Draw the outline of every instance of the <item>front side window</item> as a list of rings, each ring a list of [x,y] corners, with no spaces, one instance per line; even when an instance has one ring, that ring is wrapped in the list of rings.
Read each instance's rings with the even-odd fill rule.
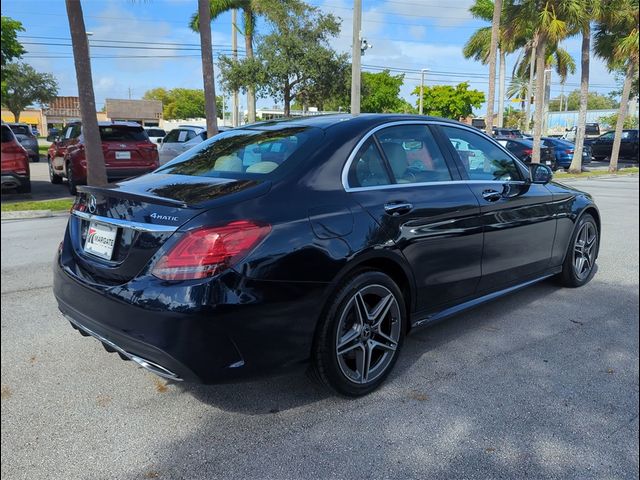
[[[421,183],[453,180],[445,160],[428,126],[424,125],[402,125],[385,128],[375,134],[386,157],[394,178],[395,183]]]
[[[279,169],[284,165],[294,163],[308,156],[309,152],[305,149],[315,140],[322,136],[322,129],[298,126],[282,128],[274,130],[233,130],[219,134],[199,144],[176,158],[158,171],[163,173],[209,177],[218,177],[240,179],[265,175]]]
[[[498,180],[503,181],[516,180],[522,180],[521,174],[514,160],[505,152],[492,142],[478,134],[462,128],[444,126],[440,128],[448,138],[456,151],[468,175],[470,180]]]

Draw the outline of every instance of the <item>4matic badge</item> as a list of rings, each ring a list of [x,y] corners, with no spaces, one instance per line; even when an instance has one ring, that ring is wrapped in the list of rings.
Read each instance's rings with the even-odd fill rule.
[[[165,215],[161,215],[154,212],[149,216],[155,220],[159,220],[174,221],[178,221],[178,217],[174,216]]]

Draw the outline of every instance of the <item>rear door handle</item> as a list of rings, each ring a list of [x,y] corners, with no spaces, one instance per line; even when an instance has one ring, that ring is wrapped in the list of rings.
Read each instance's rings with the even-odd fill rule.
[[[482,196],[486,201],[490,202],[494,202],[500,200],[502,197],[502,193],[494,190],[489,189],[482,191]]]
[[[386,213],[393,216],[397,216],[402,215],[408,213],[413,209],[413,205],[411,203],[403,202],[392,202],[384,205],[384,209]]]

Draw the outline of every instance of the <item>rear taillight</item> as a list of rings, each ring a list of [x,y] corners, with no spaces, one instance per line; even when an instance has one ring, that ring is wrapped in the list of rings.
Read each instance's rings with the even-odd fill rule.
[[[233,265],[246,256],[272,230],[269,225],[259,224],[249,221],[236,221],[223,226],[202,228],[188,233],[183,237],[162,257],[158,261],[152,271],[153,275],[164,280],[182,280],[206,278],[214,275],[223,269]]]
[[[523,154],[528,155],[532,155],[533,151],[532,149],[524,149],[523,152]]]
[[[573,155],[574,151],[574,150],[569,149],[564,151],[566,152],[564,153],[571,155]]]
[[[7,144],[2,146],[2,149],[3,153],[8,153],[12,154],[25,153],[26,151],[23,146],[18,143],[9,143]]]

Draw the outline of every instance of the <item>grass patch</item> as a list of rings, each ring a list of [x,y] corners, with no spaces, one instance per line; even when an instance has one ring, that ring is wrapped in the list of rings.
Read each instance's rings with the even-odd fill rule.
[[[0,210],[6,212],[13,211],[36,210],[67,211],[69,211],[74,202],[74,198],[66,198],[61,199],[38,201],[30,201],[3,203],[0,206]]]
[[[607,170],[592,170],[594,171],[583,172],[578,174],[566,173],[554,173],[554,179],[561,179],[584,178],[589,178],[598,176],[609,175],[613,175]],[[637,167],[628,167],[626,168],[622,168],[617,171],[616,174],[621,175],[635,174],[639,173],[640,169]]]
[[[44,155],[45,156],[47,155],[49,146],[43,145],[39,145],[38,150],[40,155]]]

